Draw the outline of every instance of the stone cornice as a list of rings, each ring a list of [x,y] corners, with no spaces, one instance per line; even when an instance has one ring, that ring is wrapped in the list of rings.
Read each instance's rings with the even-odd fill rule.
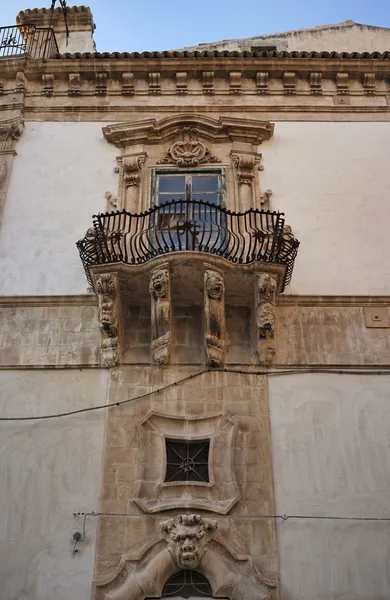
[[[184,126],[196,127],[201,137],[212,142],[221,142],[231,140],[244,140],[253,144],[259,144],[273,136],[274,125],[270,123],[246,119],[223,117],[216,119],[201,115],[186,114],[178,116],[173,116],[157,121],[153,119],[129,123],[122,123],[108,126],[103,129],[103,134],[108,141],[122,148],[133,144],[146,143],[163,143],[173,139],[179,126]]]

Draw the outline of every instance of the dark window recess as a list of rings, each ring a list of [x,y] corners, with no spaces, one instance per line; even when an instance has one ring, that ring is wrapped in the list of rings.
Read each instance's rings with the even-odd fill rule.
[[[166,459],[167,465],[166,469],[165,482],[184,481],[209,482],[209,452],[210,440],[201,440],[191,441],[166,439]]]
[[[267,52],[272,51],[276,51],[278,47],[274,46],[262,46],[258,45],[260,46],[252,46],[251,48],[251,52],[255,52],[260,51],[258,52],[265,51]]]
[[[179,595],[183,598],[190,598],[191,596],[202,597],[210,597],[212,594],[211,586],[205,577],[196,571],[185,570],[187,571],[182,571],[170,577],[170,578],[165,585],[163,590],[162,597],[170,597]]]

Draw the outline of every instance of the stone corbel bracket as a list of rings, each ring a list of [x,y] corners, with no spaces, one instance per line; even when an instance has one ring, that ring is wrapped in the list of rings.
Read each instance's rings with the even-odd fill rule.
[[[276,587],[276,582],[267,581],[255,570],[249,557],[238,555],[217,533],[218,526],[217,521],[195,514],[180,514],[158,524],[159,534],[152,543],[145,547],[136,560],[128,555],[123,556],[119,566],[106,578],[95,582],[96,600],[143,600],[148,597],[161,597],[164,586],[171,576],[184,569],[195,570],[203,575],[211,585],[213,597],[224,597],[233,600],[270,600],[270,587]]]
[[[265,367],[269,367],[273,365],[275,360],[275,308],[276,301],[277,281],[274,275],[268,273],[264,273],[256,276],[255,289],[255,312],[256,334],[256,351],[259,364]]]
[[[98,316],[101,335],[101,361],[104,366],[111,367],[117,364],[119,357],[119,343],[121,327],[120,290],[118,273],[105,273],[96,276],[95,283],[95,289],[98,299]]]
[[[171,352],[171,290],[170,275],[168,265],[165,265],[152,271],[150,280],[149,289],[151,296],[151,314],[152,336],[152,359],[154,363],[161,366],[169,363]]]
[[[222,273],[206,266],[204,277],[204,326],[206,362],[213,367],[221,367],[225,363],[228,346],[228,338],[226,325],[225,306],[225,287]]]

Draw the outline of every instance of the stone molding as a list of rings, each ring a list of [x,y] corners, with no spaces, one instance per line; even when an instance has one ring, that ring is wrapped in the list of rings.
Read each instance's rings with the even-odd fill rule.
[[[217,521],[194,514],[181,514],[158,524],[158,533],[138,554],[137,559],[132,558],[130,553],[123,556],[118,567],[103,580],[95,582],[95,600],[143,600],[148,597],[160,597],[165,583],[174,574],[185,568],[194,569],[206,577],[212,587],[213,597],[225,597],[231,600],[270,600],[270,588],[278,586],[276,582],[267,581],[255,567],[249,557],[239,555],[217,532]]]
[[[173,509],[201,509],[223,514],[227,514],[238,501],[240,496],[233,469],[233,457],[237,425],[234,421],[220,414],[204,418],[194,417],[182,417],[175,415],[167,415],[152,411],[138,426],[143,457],[141,477],[133,501],[146,513],[153,513]],[[209,482],[165,482],[166,462],[165,438],[188,440],[210,439],[209,462]]]
[[[152,337],[152,359],[155,364],[162,365],[168,364],[170,359],[171,349],[172,326],[171,323],[171,293],[170,274],[168,268],[160,268],[155,270],[151,274],[149,288],[151,299],[151,315]]]
[[[177,142],[177,137],[181,128],[193,128],[197,130],[196,134],[209,141],[215,143],[229,142],[244,139],[246,143],[259,144],[272,137],[274,130],[274,125],[268,122],[246,119],[227,117],[214,118],[199,114],[181,114],[164,118],[159,121],[151,119],[128,123],[121,123],[107,126],[103,128],[103,134],[106,140],[120,148],[124,148],[137,144],[160,144],[168,142],[173,139]]]

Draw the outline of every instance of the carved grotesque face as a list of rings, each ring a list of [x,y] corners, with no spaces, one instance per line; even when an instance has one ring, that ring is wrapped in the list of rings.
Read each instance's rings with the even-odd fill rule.
[[[181,515],[168,521],[161,523],[161,530],[165,540],[168,542],[168,548],[172,556],[178,567],[189,569],[193,569],[197,568],[211,538],[217,526],[215,521],[208,519],[203,519],[198,515]]]
[[[98,315],[101,328],[108,334],[115,335],[117,327],[116,297],[114,281],[109,276],[103,275],[97,280],[98,310]]]
[[[206,274],[206,286],[207,292],[210,297],[214,299],[221,299],[224,294],[224,284],[222,276],[216,272],[207,271]]]
[[[163,298],[167,296],[168,290],[168,283],[169,275],[167,270],[162,269],[153,273],[150,282],[150,293],[156,298]]]

